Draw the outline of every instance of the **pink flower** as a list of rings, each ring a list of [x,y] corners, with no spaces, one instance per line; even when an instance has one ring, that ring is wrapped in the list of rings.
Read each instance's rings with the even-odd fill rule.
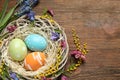
[[[74,56],[75,59],[82,59],[83,62],[87,61],[86,60],[85,54],[84,56],[82,53],[82,52],[75,50],[71,52],[71,55]]]
[[[83,62],[86,62],[86,58],[85,55],[81,55],[81,58]]]
[[[8,32],[11,32],[9,33],[16,31],[14,30],[18,27],[14,26],[8,26],[7,28]]]
[[[62,48],[66,48],[66,44],[65,40],[61,40],[61,46]]]
[[[76,54],[82,55],[82,53],[80,51],[76,50],[75,50],[71,52],[71,55],[78,55]]]
[[[53,80],[44,76],[40,78],[42,79],[40,80]]]
[[[48,9],[47,12],[49,14],[53,17],[54,15],[54,11],[52,9]]]
[[[69,80],[66,76],[62,75],[61,80]]]
[[[81,56],[81,54],[78,54],[74,55],[76,59],[79,59]]]

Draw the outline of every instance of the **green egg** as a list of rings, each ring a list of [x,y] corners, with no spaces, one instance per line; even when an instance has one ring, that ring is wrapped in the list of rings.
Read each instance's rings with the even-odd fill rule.
[[[8,49],[8,53],[10,57],[14,60],[19,61],[21,61],[26,57],[27,53],[27,48],[24,42],[20,39],[16,38],[17,39],[13,39],[9,44]]]

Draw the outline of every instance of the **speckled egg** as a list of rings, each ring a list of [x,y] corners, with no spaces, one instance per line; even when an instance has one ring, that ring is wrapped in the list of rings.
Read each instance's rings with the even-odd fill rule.
[[[33,70],[33,71],[38,69],[44,65],[46,61],[46,57],[44,53],[40,52],[31,52],[33,53],[29,53],[26,57],[24,61],[24,65],[26,70]]]
[[[36,34],[32,34],[28,35],[25,39],[25,42],[28,48],[33,51],[42,51],[46,49],[47,45],[48,44],[46,40],[43,36]]]
[[[27,48],[24,42],[22,41],[24,40],[19,39],[15,38],[17,39],[12,39],[14,40],[10,41],[8,48],[8,52],[9,54],[12,59],[17,61],[21,61],[26,57],[27,53]]]

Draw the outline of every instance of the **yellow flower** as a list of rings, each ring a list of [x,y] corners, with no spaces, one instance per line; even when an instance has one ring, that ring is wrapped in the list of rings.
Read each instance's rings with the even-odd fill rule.
[[[49,20],[51,21],[49,22],[54,23],[54,20],[52,19]]]
[[[74,65],[77,67],[81,65],[79,64]]]
[[[59,64],[61,61],[61,59],[58,59]]]
[[[57,59],[60,59],[61,56],[60,57],[58,54]]]
[[[56,71],[53,71],[53,73],[56,73]]]
[[[2,71],[2,69],[0,69],[0,74]]]
[[[0,69],[4,67],[2,66],[1,64]]]
[[[45,76],[48,76],[47,72],[46,74],[45,72]]]
[[[80,65],[76,64],[74,65],[77,67]]]
[[[45,76],[46,75],[42,73],[41,76]]]
[[[71,70],[67,69],[68,72]]]
[[[75,70],[78,68],[74,67],[74,71]]]
[[[3,60],[1,64],[2,65],[4,65],[5,64]]]
[[[0,46],[2,46],[2,41],[0,39]]]
[[[37,74],[36,77],[39,77],[39,74]]]
[[[80,51],[80,48],[78,48],[76,49]]]
[[[86,54],[87,53],[85,49],[82,50],[83,54]]]
[[[35,79],[37,79],[37,76],[34,76]]]
[[[75,69],[71,68],[70,68],[71,71]]]
[[[0,73],[3,74],[3,72]]]

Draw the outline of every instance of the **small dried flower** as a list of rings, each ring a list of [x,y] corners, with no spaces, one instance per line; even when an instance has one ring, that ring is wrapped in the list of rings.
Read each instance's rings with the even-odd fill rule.
[[[54,15],[54,13],[52,9],[48,9],[47,12],[47,13],[53,17]]]
[[[44,76],[43,77],[42,75],[41,80],[53,80],[49,78],[48,78]]]
[[[87,61],[86,60],[85,54],[84,56],[82,53],[82,52],[75,50],[71,52],[71,55],[74,56],[75,59],[82,59],[83,62]]]
[[[14,26],[8,26],[7,28],[8,32],[11,32],[9,33],[16,31],[14,30],[18,27]]]
[[[66,76],[62,75],[61,80],[69,80]]]
[[[10,76],[13,80],[20,80],[16,77],[18,76],[14,73],[12,72],[11,71]]]
[[[39,0],[21,0],[20,5],[23,6],[27,6],[25,5],[33,7],[37,5],[39,2]],[[20,0],[17,0],[18,3]]]
[[[55,41],[59,39],[60,35],[59,33],[53,32],[52,33],[51,40]]]
[[[83,53],[79,52],[81,51],[75,50],[73,51],[72,51],[71,55],[75,55],[80,54],[81,55]]]
[[[86,62],[86,58],[85,55],[81,55],[81,58],[83,62]]]
[[[62,48],[66,48],[66,44],[65,40],[61,40],[61,46]]]
[[[14,14],[16,15],[20,17],[20,16],[25,15],[25,14],[30,12],[31,11],[31,7],[29,6],[24,6],[20,7],[20,9]]]
[[[35,12],[31,11],[27,14],[27,16],[30,21],[34,21],[35,17]]]
[[[30,4],[28,0],[27,0],[22,3],[25,5],[30,6]]]
[[[81,54],[76,54],[74,55],[76,59],[79,59],[81,56]]]
[[[15,14],[16,15],[20,17],[20,16],[25,15],[25,14],[30,12],[32,8],[36,6],[39,2],[39,0],[23,0],[22,2],[21,0],[20,7]]]

